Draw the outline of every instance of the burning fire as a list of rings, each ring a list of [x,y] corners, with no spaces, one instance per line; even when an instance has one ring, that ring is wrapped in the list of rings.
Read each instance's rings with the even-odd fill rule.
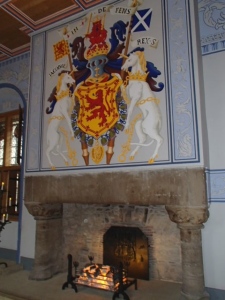
[[[108,265],[96,264],[93,263],[88,265],[84,268],[83,269],[81,275],[77,278],[76,279],[76,283],[79,284],[93,287],[111,291],[115,291],[117,290],[119,285],[118,270],[114,267]],[[122,273],[124,285],[126,283],[127,279],[125,273],[125,271]]]

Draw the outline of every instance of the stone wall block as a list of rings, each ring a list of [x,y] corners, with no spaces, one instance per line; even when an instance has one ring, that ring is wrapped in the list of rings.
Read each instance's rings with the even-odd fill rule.
[[[165,280],[165,278],[170,278],[170,281],[177,282],[181,282],[182,273],[182,269],[180,264],[177,264],[173,262],[165,261],[161,261],[157,262],[157,265],[155,269],[155,273],[153,278],[156,278],[160,280]]]
[[[199,229],[202,229],[203,226],[201,225],[195,228],[191,227],[191,226],[185,230],[181,231],[181,241],[187,243],[189,243],[193,241],[194,240],[197,248],[202,242],[201,237],[201,231],[200,233]]]
[[[187,259],[190,264],[197,264],[197,262],[196,261],[196,257],[202,257],[202,252],[201,245],[198,249],[198,247],[187,247],[183,244],[180,245],[186,250],[182,251],[182,255],[184,259]],[[199,265],[201,265],[201,260],[198,264]]]
[[[36,239],[35,256],[35,260],[34,267],[30,275],[30,279],[41,280],[45,280],[52,277],[55,274],[62,271],[62,233],[59,229],[62,225],[62,219],[45,219],[37,220],[36,229]],[[56,248],[59,250],[55,251],[55,249]]]

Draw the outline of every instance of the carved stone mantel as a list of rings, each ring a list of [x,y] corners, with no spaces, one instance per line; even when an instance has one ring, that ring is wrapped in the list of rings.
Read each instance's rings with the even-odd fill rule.
[[[62,217],[62,204],[53,204],[45,203],[29,202],[25,202],[25,206],[26,206],[29,212],[36,220],[41,219],[51,219],[58,218]]]
[[[32,202],[33,203],[27,202],[25,204],[29,212],[29,213],[33,215],[36,221],[36,231],[35,254],[35,261],[32,272],[30,274],[29,278],[36,280],[45,280],[51,278],[55,274],[61,271],[62,267],[62,262],[61,251],[55,251],[55,249],[61,249],[62,241],[62,204],[47,204]]]
[[[207,206],[189,206],[189,207],[174,205],[167,205],[166,208],[167,211],[171,221],[180,224],[184,224],[195,225],[202,224],[206,222],[209,216],[209,212]]]
[[[36,230],[35,263],[30,278],[40,280],[46,279],[63,270],[62,263],[63,242],[62,209],[63,203],[72,204],[72,203],[90,205],[88,204],[103,205],[139,205],[147,207],[151,205],[161,205],[165,206],[172,222],[177,223],[180,230],[182,261],[182,268],[183,278],[181,295],[182,299],[207,299],[204,293],[204,282],[202,252],[201,235],[201,228],[208,218],[208,211],[206,193],[206,189],[205,172],[203,168],[187,168],[185,169],[143,170],[132,172],[119,171],[111,172],[75,174],[61,176],[52,175],[42,176],[27,176],[25,179],[25,204],[28,210],[34,217],[36,221]],[[74,232],[74,240],[76,237],[76,232]]]
[[[192,300],[209,299],[209,295],[205,292],[204,277],[203,263],[202,250],[201,229],[203,228],[203,223],[205,223],[209,216],[208,207],[193,207],[171,206],[165,206],[171,221],[176,222],[180,231],[181,244],[182,266],[182,280],[181,299],[187,300]]]

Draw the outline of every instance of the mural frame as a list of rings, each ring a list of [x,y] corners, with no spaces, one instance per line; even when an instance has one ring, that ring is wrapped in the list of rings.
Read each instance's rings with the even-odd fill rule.
[[[159,165],[184,164],[193,164],[200,162],[197,110],[197,106],[196,101],[198,101],[194,84],[193,50],[192,45],[192,30],[190,21],[193,10],[189,2],[185,0],[167,2],[163,0],[161,1],[162,9],[162,20],[165,63],[164,73],[167,78],[165,86],[167,101],[167,113],[168,159],[164,160],[158,160],[153,164],[143,163],[121,164],[91,166],[69,167],[60,167],[56,170],[78,170],[94,168],[102,169],[109,168],[145,166],[152,167]],[[50,171],[52,168],[43,168],[40,145],[43,137],[42,115],[41,110],[43,110],[43,83],[44,79],[42,75],[46,64],[45,58],[46,36],[47,32],[32,36],[32,52],[31,79],[29,117],[32,122],[32,130],[28,134],[29,137],[27,142],[28,154],[26,162],[26,172],[46,171]],[[42,40],[42,46],[38,48],[36,47]],[[65,22],[59,25],[60,27],[69,22]],[[178,42],[183,47],[177,47]],[[120,2],[113,2],[109,1],[107,4]],[[82,18],[81,14],[76,20]]]

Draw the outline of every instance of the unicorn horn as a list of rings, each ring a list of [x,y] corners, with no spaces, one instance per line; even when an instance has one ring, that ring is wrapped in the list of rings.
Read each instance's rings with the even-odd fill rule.
[[[121,53],[118,53],[120,57],[122,57],[128,59],[128,56],[125,55]]]

